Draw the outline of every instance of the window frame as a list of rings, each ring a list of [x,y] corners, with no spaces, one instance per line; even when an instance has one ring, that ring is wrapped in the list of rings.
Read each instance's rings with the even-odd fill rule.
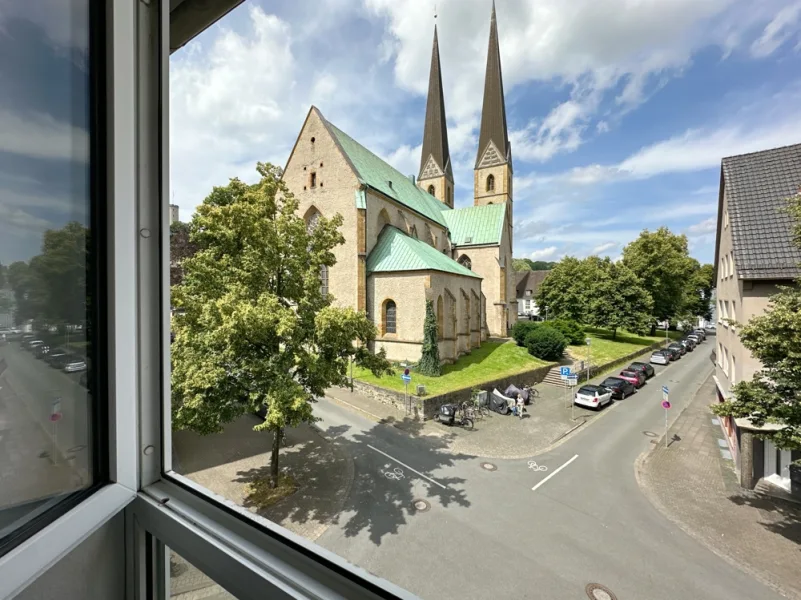
[[[397,304],[392,298],[386,298],[382,307],[382,313],[383,335],[397,335]],[[390,331],[388,315],[389,315],[390,303],[394,311],[393,318],[393,324],[392,329]]]

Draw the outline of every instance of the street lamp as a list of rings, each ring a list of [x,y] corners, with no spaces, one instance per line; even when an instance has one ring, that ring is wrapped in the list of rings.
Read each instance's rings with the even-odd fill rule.
[[[590,379],[590,375],[591,353],[591,338],[586,338],[586,342],[588,355],[587,364],[587,381],[588,383]]]

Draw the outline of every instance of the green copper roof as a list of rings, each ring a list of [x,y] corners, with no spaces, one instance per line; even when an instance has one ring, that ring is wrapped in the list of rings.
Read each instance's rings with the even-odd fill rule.
[[[367,259],[367,270],[368,274],[376,272],[388,272],[433,270],[481,279],[478,274],[464,267],[444,254],[422,241],[412,238],[393,226],[386,226],[381,233],[376,245],[370,253]]]
[[[445,227],[445,221],[442,215],[443,210],[449,210],[447,206],[417,186],[409,177],[402,174],[329,122],[327,123],[332,133],[355,168],[359,179],[365,184],[396,200],[400,203],[435,222]]]
[[[458,246],[468,245],[499,244],[501,240],[504,218],[506,207],[505,203],[474,206],[442,212],[451,236],[451,242]]]

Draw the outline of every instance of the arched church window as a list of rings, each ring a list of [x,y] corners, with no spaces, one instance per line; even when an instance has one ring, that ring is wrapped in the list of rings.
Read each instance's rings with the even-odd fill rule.
[[[467,255],[462,255],[459,259],[458,261],[461,265],[470,270],[472,270],[472,265],[471,261]]]
[[[428,188],[428,193],[433,196],[435,195],[435,187],[432,185],[431,184]]]
[[[316,208],[312,206],[308,210],[304,219],[306,223],[307,232],[312,232],[317,225],[320,218],[320,212]]]
[[[487,176],[486,183],[486,191],[494,191],[495,189],[495,180],[494,175],[491,174]]]
[[[396,303],[392,300],[386,300],[384,304],[383,319],[383,326],[384,333],[397,333],[397,328],[396,320],[397,316],[397,310]]]

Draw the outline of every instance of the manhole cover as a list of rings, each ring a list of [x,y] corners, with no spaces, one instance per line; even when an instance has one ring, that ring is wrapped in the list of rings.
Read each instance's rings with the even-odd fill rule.
[[[430,504],[426,501],[421,499],[413,500],[413,506],[416,512],[427,512],[430,508]]]
[[[601,584],[591,583],[586,586],[585,591],[588,597],[593,600],[617,600],[616,595],[610,590]]]
[[[481,467],[486,470],[490,471],[494,471],[497,470],[497,466],[491,463],[486,462],[482,463],[481,462]]]
[[[657,437],[658,434],[654,432],[648,431],[642,431],[642,434],[648,437]]]

